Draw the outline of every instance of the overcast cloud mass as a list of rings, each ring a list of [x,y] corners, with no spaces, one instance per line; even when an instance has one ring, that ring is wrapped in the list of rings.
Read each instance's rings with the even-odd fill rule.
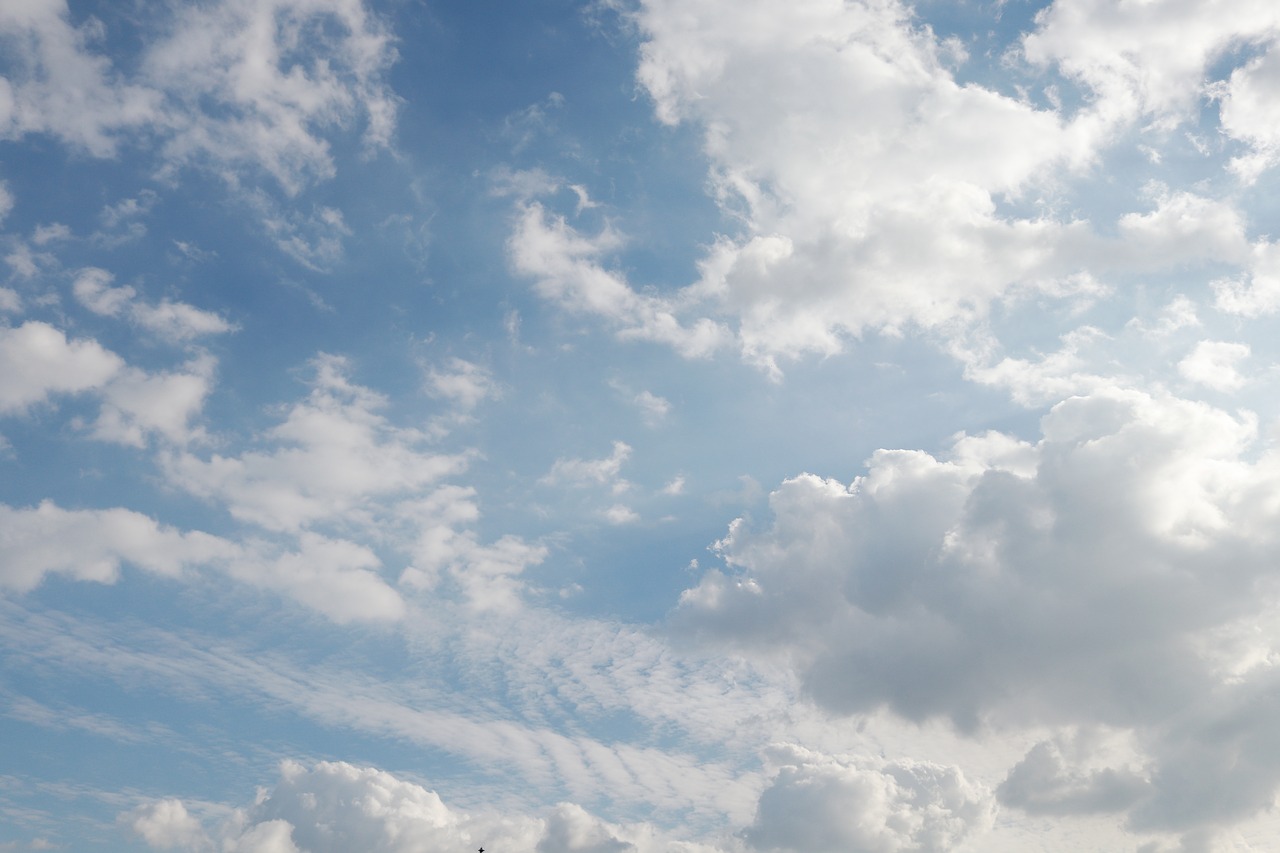
[[[6,0],[0,12],[0,851],[251,853],[1001,853],[1119,850],[1164,853],[1276,850],[1280,826],[1280,412],[1280,7],[1271,0],[526,0]]]

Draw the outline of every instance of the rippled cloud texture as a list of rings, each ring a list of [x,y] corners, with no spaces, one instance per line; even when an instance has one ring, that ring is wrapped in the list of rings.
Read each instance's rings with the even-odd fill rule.
[[[0,850],[274,853],[905,853],[1129,850],[1156,853],[1274,849],[1280,772],[1280,345],[1272,332],[1280,306],[1280,8],[1271,2],[1044,0],[541,0],[489,3],[377,0],[15,0],[0,4],[0,733]]]

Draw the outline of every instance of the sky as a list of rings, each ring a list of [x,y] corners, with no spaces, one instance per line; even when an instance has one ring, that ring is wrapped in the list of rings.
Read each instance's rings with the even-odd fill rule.
[[[1140,853],[1273,850],[1280,823],[1280,358],[1280,5],[1264,0],[390,0],[4,0],[0,24],[0,851],[278,853],[902,853],[1125,850]]]

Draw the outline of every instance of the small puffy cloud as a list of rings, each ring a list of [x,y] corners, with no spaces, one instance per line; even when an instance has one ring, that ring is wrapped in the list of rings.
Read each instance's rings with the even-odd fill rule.
[[[419,449],[426,439],[419,432],[392,427],[378,411],[387,402],[379,395],[348,380],[345,360],[325,355],[314,362],[315,375],[310,396],[290,408],[285,420],[259,437],[269,448],[228,456],[216,454],[205,460],[189,453],[168,454],[162,463],[172,484],[224,505],[235,518],[273,530],[299,530],[320,522],[337,521],[350,525],[365,524],[378,509],[380,499],[414,491],[465,468],[465,456],[432,453]]]
[[[548,474],[543,477],[541,482],[548,485],[558,485],[562,484],[577,486],[617,484],[621,468],[633,452],[631,446],[621,441],[614,441],[612,453],[608,457],[597,459],[563,458],[557,459]]]
[[[750,848],[766,851],[821,851],[854,850],[870,853],[941,853],[952,850],[990,828],[994,815],[994,801],[989,791],[968,781],[958,768],[911,761],[857,762],[826,756],[796,747],[775,749],[774,759],[783,765],[760,797],[754,822],[744,834]]]
[[[666,419],[672,408],[670,401],[647,390],[636,392],[618,380],[612,380],[609,386],[639,411],[642,419],[649,426],[658,426]]]
[[[57,394],[78,393],[102,387],[123,369],[124,361],[91,339],[68,340],[63,332],[44,322],[30,321],[17,328],[0,328],[0,414],[21,413]]]
[[[426,384],[428,392],[433,396],[451,401],[464,411],[472,411],[480,402],[498,395],[498,388],[489,370],[479,365],[454,356],[443,367],[431,367],[427,369]]]
[[[51,223],[37,226],[32,233],[31,242],[40,246],[68,239],[72,235],[69,227],[62,223]]]
[[[607,522],[613,525],[623,525],[638,522],[641,516],[629,507],[621,504],[615,504],[602,511],[603,516]]]
[[[177,850],[189,853],[215,849],[199,820],[190,814],[180,800],[170,798],[142,805],[121,816],[120,822],[141,838],[152,848],[158,850]]]
[[[81,305],[96,314],[113,317],[119,316],[124,308],[130,304],[137,294],[135,289],[128,286],[116,287],[110,286],[115,277],[106,270],[91,267],[81,270],[73,284],[73,295]]]
[[[81,305],[96,314],[112,317],[126,316],[138,325],[171,342],[185,342],[201,336],[226,333],[234,330],[235,326],[220,316],[184,303],[165,300],[157,304],[149,304],[137,301],[137,291],[131,286],[113,286],[114,275],[102,269],[91,267],[80,271],[73,284],[73,294]]]
[[[1192,351],[1178,363],[1178,371],[1185,380],[1219,391],[1228,392],[1240,389],[1246,381],[1237,370],[1238,363],[1249,357],[1251,350],[1247,344],[1201,340]]]

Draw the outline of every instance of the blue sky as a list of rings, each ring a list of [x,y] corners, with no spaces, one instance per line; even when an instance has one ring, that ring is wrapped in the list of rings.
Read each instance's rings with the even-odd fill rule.
[[[82,3],[18,0],[0,9],[0,850],[435,853],[694,853],[1130,850],[1157,853],[1270,849],[1280,764],[1273,722],[1280,703],[1280,504],[1277,192],[1280,132],[1280,13],[1268,3],[629,0],[498,3],[337,0]]]

